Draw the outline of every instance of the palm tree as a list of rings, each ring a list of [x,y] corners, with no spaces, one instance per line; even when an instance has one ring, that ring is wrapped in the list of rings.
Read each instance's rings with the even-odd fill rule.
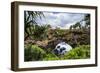
[[[85,23],[86,21],[85,27],[88,28],[90,27],[90,14],[86,14],[84,18]]]
[[[24,11],[24,30],[26,35],[24,39],[25,41],[32,33],[32,29],[33,31],[35,29],[35,25],[37,24],[36,19],[38,16],[41,20],[43,15],[44,17],[43,12],[37,11]],[[32,28],[33,26],[34,28]]]

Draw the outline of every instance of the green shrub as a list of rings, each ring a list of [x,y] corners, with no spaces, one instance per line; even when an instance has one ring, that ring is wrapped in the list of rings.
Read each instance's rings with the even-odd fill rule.
[[[59,60],[59,56],[58,58],[55,54],[51,53],[48,53],[44,58],[43,60],[47,61],[50,60]]]
[[[31,45],[27,44],[29,45],[25,45],[25,61],[41,61],[39,60],[43,61],[56,60],[61,60],[74,59],[85,59],[90,58],[90,45],[81,45],[75,48],[74,48],[70,51],[65,54],[66,55],[60,56],[56,56],[53,52],[52,54],[50,47],[48,52],[47,52],[41,48],[36,45]]]
[[[35,61],[42,60],[46,53],[44,50],[36,45],[27,45],[25,48],[25,61]]]
[[[51,53],[46,54],[46,57],[42,60],[47,60],[45,61],[50,60],[60,60],[73,59],[85,59],[90,58],[90,45],[83,45],[79,46],[75,48],[74,48],[70,51],[65,54],[66,55],[60,56],[56,56],[55,54]]]
[[[80,46],[75,48],[68,52],[63,58],[64,59],[83,59],[90,58],[90,45],[82,45]]]

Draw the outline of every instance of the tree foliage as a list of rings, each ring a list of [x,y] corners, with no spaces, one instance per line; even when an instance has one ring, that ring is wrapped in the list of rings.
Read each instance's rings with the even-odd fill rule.
[[[32,33],[33,32],[33,28],[35,29],[35,25],[37,24],[36,19],[37,17],[40,17],[40,20],[44,16],[42,12],[39,11],[24,11],[24,30],[26,35],[25,37],[25,41]],[[33,27],[33,28],[32,27]]]

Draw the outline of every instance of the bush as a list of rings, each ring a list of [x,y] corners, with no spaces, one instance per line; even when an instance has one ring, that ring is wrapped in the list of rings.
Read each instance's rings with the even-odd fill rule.
[[[90,45],[83,45],[79,46],[75,48],[74,48],[70,51],[65,54],[66,55],[60,56],[56,56],[56,55],[51,53],[47,54],[45,58],[42,60],[47,60],[45,61],[50,60],[61,60],[74,59],[85,59],[90,58]]]
[[[59,60],[59,56],[58,58],[55,54],[51,53],[48,53],[44,58],[43,60],[47,61],[50,60]]]
[[[61,60],[74,59],[85,59],[90,58],[90,45],[82,45],[72,49],[72,50],[68,52],[64,55],[58,56],[53,53],[52,53],[50,48],[47,49],[49,49],[48,52],[47,52],[41,48],[36,45],[31,45],[27,44],[29,45],[25,45],[25,61],[41,61],[39,60],[43,61],[56,60]]]
[[[46,53],[44,50],[36,45],[27,45],[25,48],[25,59],[23,60],[28,61],[33,61],[42,60]]]
[[[66,54],[63,59],[83,59],[90,58],[90,45],[84,45],[77,47],[73,49]]]

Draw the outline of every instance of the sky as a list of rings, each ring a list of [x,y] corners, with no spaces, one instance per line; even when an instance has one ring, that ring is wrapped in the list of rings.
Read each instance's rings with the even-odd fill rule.
[[[45,17],[41,17],[43,18],[41,19],[38,17],[36,20],[36,22],[39,24],[43,24],[41,25],[45,24],[43,25],[47,24],[51,25],[52,28],[54,28],[58,27],[62,29],[69,29],[71,25],[73,25],[77,22],[82,21],[80,20],[84,19],[84,15],[86,14],[80,13],[74,13],[60,12],[43,12],[43,13]]]

